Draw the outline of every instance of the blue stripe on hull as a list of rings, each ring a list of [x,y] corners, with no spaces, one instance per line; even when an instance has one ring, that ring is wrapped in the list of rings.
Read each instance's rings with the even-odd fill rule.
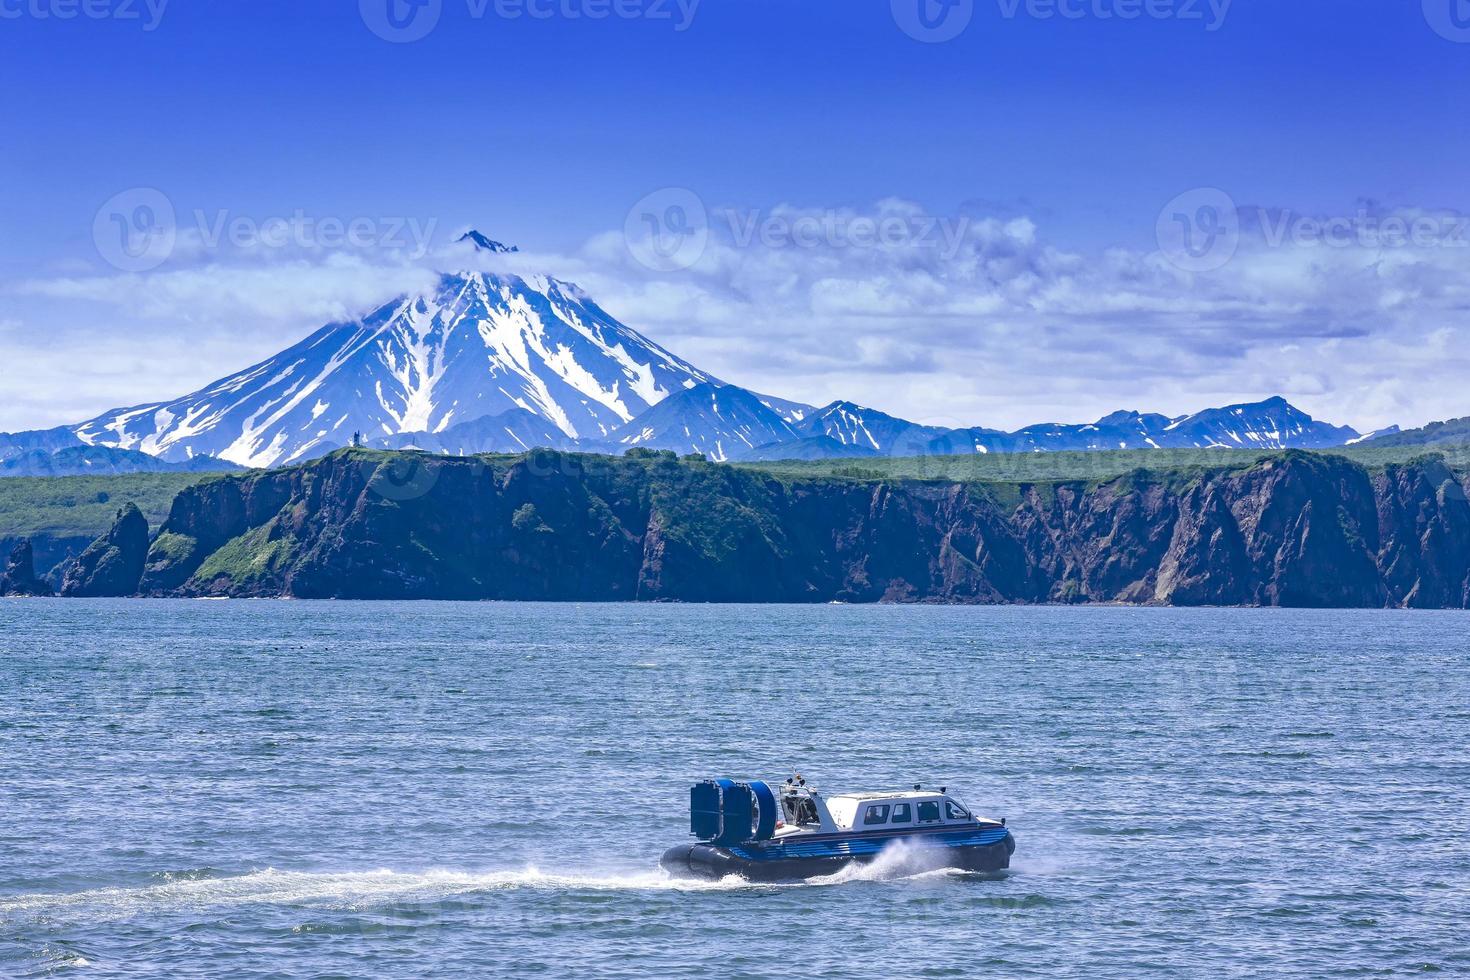
[[[957,848],[966,847],[984,847],[1002,843],[1010,833],[1004,826],[951,833],[908,833],[879,836],[868,835],[849,839],[831,838],[808,841],[789,839],[760,846],[738,846],[727,848],[734,856],[753,861],[775,861],[808,858],[841,857],[855,857],[875,855],[888,845],[900,841],[913,841],[926,846]]]

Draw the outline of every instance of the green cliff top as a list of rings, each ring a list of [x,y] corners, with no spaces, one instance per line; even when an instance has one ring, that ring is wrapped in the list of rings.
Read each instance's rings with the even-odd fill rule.
[[[1268,458],[1284,455],[1278,451],[1203,449],[999,454],[770,462],[735,465],[788,477],[838,477],[869,480],[913,479],[1006,484],[1050,482],[1101,482],[1143,469],[1159,475],[1171,472],[1193,474],[1211,469],[1248,467]],[[1425,456],[1428,450],[1443,455],[1450,465],[1458,469],[1470,468],[1470,445],[1448,446],[1405,445],[1350,447],[1320,451],[1321,455],[1342,456],[1373,470]]]

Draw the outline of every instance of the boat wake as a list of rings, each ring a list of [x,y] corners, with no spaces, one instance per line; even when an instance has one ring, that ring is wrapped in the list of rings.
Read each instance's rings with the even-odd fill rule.
[[[832,885],[864,881],[868,882],[887,881],[924,877],[973,877],[972,873],[948,866],[948,855],[943,848],[928,846],[912,841],[899,840],[889,845],[870,862],[850,865],[831,875],[808,879],[807,884]]]
[[[431,906],[437,903],[472,900],[476,896],[520,890],[548,893],[641,892],[709,892],[838,885],[857,881],[886,881],[920,876],[962,874],[943,867],[944,855],[937,850],[902,841],[889,847],[870,863],[849,866],[832,875],[783,884],[757,884],[735,876],[717,880],[675,878],[660,870],[604,874],[547,872],[534,867],[475,873],[451,870],[432,870],[414,873],[386,870],[315,873],[266,869],[242,875],[189,874],[160,875],[157,883],[143,886],[102,888],[63,893],[0,896],[0,924],[19,919],[49,918],[79,915],[90,920],[128,918],[139,915],[218,911],[235,907],[268,906],[361,912],[397,906]]]
[[[188,912],[242,906],[309,907],[355,911],[394,905],[429,904],[489,893],[519,890],[554,892],[645,891],[706,891],[752,887],[741,879],[702,881],[672,879],[661,871],[602,875],[549,873],[530,866],[524,869],[474,873],[440,869],[411,874],[388,870],[328,873],[293,872],[269,869],[236,876],[166,876],[160,883],[138,887],[93,889],[75,892],[0,897],[0,923],[12,918],[63,915],[72,910],[91,917],[114,915],[120,917],[164,911]]]

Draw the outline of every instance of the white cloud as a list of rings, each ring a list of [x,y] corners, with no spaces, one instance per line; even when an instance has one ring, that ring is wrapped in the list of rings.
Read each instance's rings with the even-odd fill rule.
[[[606,286],[606,307],[677,346],[676,332],[696,346],[712,333],[743,338],[739,345],[710,345],[725,363],[701,362],[733,381],[811,401],[848,396],[910,418],[943,417],[1006,428],[1045,419],[1086,420],[1121,406],[1180,413],[1223,402],[1283,394],[1323,417],[1367,428],[1470,413],[1470,396],[1464,394],[1470,249],[1445,246],[1385,248],[1280,245],[1247,234],[1233,260],[1214,272],[1191,275],[1154,253],[1116,249],[1091,257],[1049,244],[1030,221],[975,221],[955,254],[927,247],[738,249],[718,241],[681,281],[676,304],[662,305],[668,295],[638,282],[638,269],[627,261]],[[691,308],[704,312],[695,324],[686,319]]]
[[[0,372],[6,411],[0,429],[75,421],[108,407],[177,395],[268,355],[326,321],[349,317],[428,281],[428,265],[479,263],[522,273],[545,272],[580,283],[609,312],[719,377],[762,391],[815,404],[846,397],[914,420],[1010,428],[1044,420],[1087,421],[1119,407],[1178,413],[1281,393],[1321,418],[1368,428],[1469,414],[1470,248],[1277,245],[1249,232],[1232,260],[1214,272],[1190,274],[1153,251],[1115,249],[1091,255],[1065,249],[1028,218],[955,218],[934,222],[915,204],[890,199],[865,210],[824,211],[786,206],[716,224],[698,264],[684,272],[656,273],[636,262],[619,231],[596,236],[571,255],[472,256],[465,247],[443,250],[431,261],[373,260],[365,253],[278,256],[268,261],[237,255],[141,275],[70,276],[22,282],[0,292],[0,302],[23,303],[22,320],[46,329],[30,335],[0,308],[6,361]],[[910,236],[867,241],[864,227],[909,221]],[[740,231],[816,229],[815,240],[757,234],[742,246]]]
[[[236,319],[244,328],[250,321],[284,322],[305,320],[315,323],[359,315],[362,311],[408,290],[423,288],[432,280],[426,269],[408,264],[389,266],[372,264],[355,254],[338,254],[317,262],[301,259],[269,264],[210,265],[145,274],[57,278],[22,282],[15,288],[21,293],[63,300],[89,300],[111,304],[135,315],[161,320]]]

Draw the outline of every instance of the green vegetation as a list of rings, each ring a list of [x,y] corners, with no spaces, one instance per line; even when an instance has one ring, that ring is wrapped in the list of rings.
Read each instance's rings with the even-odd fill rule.
[[[521,532],[533,531],[551,533],[552,529],[542,520],[534,504],[528,502],[517,509],[514,513],[512,519],[512,525],[515,530]]]
[[[1129,451],[966,455],[887,458],[867,458],[856,464],[849,460],[779,461],[735,465],[784,477],[834,477],[859,480],[910,479],[1006,484],[1048,482],[1100,482],[1144,468],[1157,474],[1171,471],[1184,475],[1217,468],[1246,468],[1279,452],[1209,449]],[[1341,455],[1373,470],[1426,455],[1424,445],[1387,446],[1375,445],[1323,450],[1324,454]],[[1459,469],[1470,467],[1470,444],[1434,446],[1429,450],[1443,454],[1449,464]]]
[[[173,498],[181,489],[218,477],[213,474],[187,473],[139,473],[133,474],[62,477],[0,478],[0,538],[45,535],[53,537],[98,536],[109,529],[120,506],[129,502],[135,503],[155,530],[167,515]]]
[[[175,533],[169,532],[160,534],[152,543],[151,550],[153,554],[160,555],[176,562],[184,560],[192,554],[198,543],[195,538]]]
[[[198,581],[208,582],[221,577],[228,578],[237,585],[246,585],[273,573],[292,558],[292,542],[286,537],[272,538],[270,525],[262,525],[228,542],[208,557],[193,577]]]

